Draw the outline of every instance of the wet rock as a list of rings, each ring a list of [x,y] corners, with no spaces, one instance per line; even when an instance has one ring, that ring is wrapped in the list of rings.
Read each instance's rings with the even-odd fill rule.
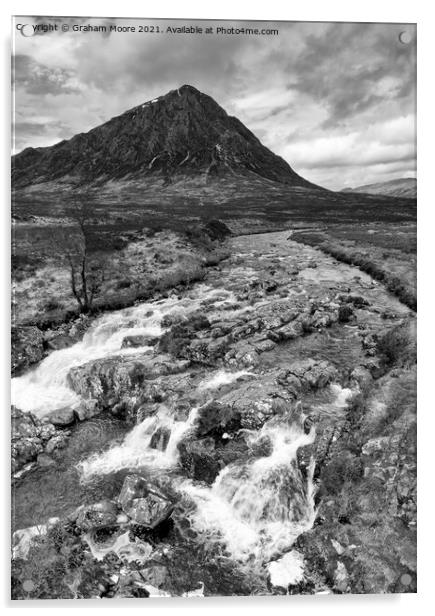
[[[117,524],[118,508],[116,504],[112,501],[106,500],[92,505],[81,507],[76,518],[76,524],[81,530],[86,531],[115,525]]]
[[[250,448],[251,452],[254,457],[267,457],[271,455],[273,450],[273,445],[272,441],[270,437],[266,435],[264,435],[250,443]]]
[[[337,369],[326,361],[319,361],[312,359],[307,359],[295,362],[289,365],[287,369],[279,374],[277,380],[281,384],[289,383],[287,385],[293,389],[298,389],[299,383],[302,388],[315,389],[323,388],[329,383],[337,377]]]
[[[240,428],[240,414],[231,407],[213,400],[200,407],[198,411],[197,419],[195,424],[196,432],[200,437],[212,435],[215,438],[220,438],[224,432],[234,432]]]
[[[121,343],[121,348],[135,348],[147,346],[154,346],[158,342],[159,338],[150,336],[142,335],[131,335],[123,338],[122,345]]]
[[[99,409],[112,408],[117,401],[124,399],[127,391],[130,398],[142,395],[144,389],[151,385],[147,382],[163,375],[172,375],[185,371],[190,364],[190,360],[176,360],[166,355],[161,355],[151,358],[145,355],[109,357],[92,361],[80,366],[71,369],[68,375],[68,381],[73,390],[85,398],[91,398],[98,401]]]
[[[241,341],[234,345],[231,349],[225,356],[225,362],[231,366],[242,368],[253,368],[259,364],[259,355],[255,348],[245,341]]]
[[[37,326],[14,326],[11,331],[11,369],[13,374],[20,371],[41,360],[44,354],[43,335]]]
[[[275,342],[269,339],[260,339],[262,340],[258,340],[252,341],[252,345],[253,345],[257,353],[261,353],[266,352],[273,350],[276,346]]]
[[[165,451],[167,447],[171,435],[171,431],[168,427],[161,426],[154,432],[150,440],[150,448],[156,449],[161,451]]]
[[[273,315],[271,316],[263,316],[263,321],[264,329],[269,330],[275,330],[275,329],[280,327],[283,323],[281,319],[278,315]]]
[[[208,437],[196,440],[192,439],[181,441],[178,446],[181,466],[186,474],[193,479],[211,484],[218,474],[223,466],[216,455],[214,438]]]
[[[45,453],[40,453],[37,457],[37,462],[40,467],[47,467],[52,466],[56,464],[55,460]]]
[[[345,304],[339,307],[338,314],[338,321],[341,323],[345,323],[349,322],[353,318],[354,314],[353,310],[349,305]]]
[[[33,542],[40,537],[46,535],[47,531],[47,526],[44,524],[17,530],[13,533],[12,540],[12,559],[21,559],[25,560],[27,557]]]
[[[290,323],[274,330],[273,334],[276,336],[278,341],[282,341],[291,340],[303,335],[304,331],[303,325],[301,321],[297,320]],[[276,338],[272,338],[273,340]]]
[[[45,447],[45,452],[50,455],[51,454],[58,449],[64,448],[68,442],[69,431],[62,431],[62,432],[53,436],[47,443]]]
[[[334,573],[334,586],[335,590],[343,593],[347,591],[349,582],[349,578],[347,570],[343,562],[339,561],[338,560],[336,569]]]
[[[141,578],[148,584],[156,588],[163,588],[168,580],[168,570],[166,566],[160,565],[151,565],[140,570]]]
[[[149,484],[141,477],[137,475],[128,475],[125,480],[120,494],[118,500],[123,510],[134,523],[152,529],[156,527],[167,519],[171,514],[173,510],[173,505],[156,487]]]
[[[54,426],[50,424],[45,424],[31,413],[24,413],[12,405],[11,412],[11,427],[12,431],[11,435],[12,439],[11,445],[12,465],[12,470],[14,473],[20,470],[26,464],[36,459],[36,457],[44,451],[46,445],[55,434],[56,430]]]
[[[71,425],[75,422],[75,414],[73,409],[69,407],[64,407],[66,408],[57,409],[49,413],[45,416],[45,420],[58,427],[67,427]]]
[[[67,348],[73,345],[75,341],[67,335],[63,334],[60,334],[50,338],[46,343],[47,349],[52,350],[59,350]]]
[[[362,366],[357,366],[352,372],[350,376],[351,380],[357,383],[357,384],[362,390],[368,386],[372,383],[373,379],[371,372],[366,368]]]
[[[80,402],[79,406],[74,409],[74,413],[78,421],[84,421],[89,419],[95,416],[100,412],[97,405],[97,401],[93,399],[87,399],[89,400],[84,400]]]

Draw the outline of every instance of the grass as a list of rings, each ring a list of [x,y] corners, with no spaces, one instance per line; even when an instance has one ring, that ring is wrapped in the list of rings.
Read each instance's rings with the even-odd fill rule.
[[[344,263],[357,267],[375,279],[383,283],[387,289],[403,303],[413,310],[417,309],[415,273],[416,269],[415,240],[416,236],[414,223],[407,225],[378,224],[362,226],[354,229],[346,225],[332,225],[325,229],[312,231],[296,231],[292,236],[293,240],[318,248],[327,254]]]
[[[215,265],[228,256],[228,252],[217,242],[212,240],[201,230],[191,229],[189,234],[152,228],[138,231],[130,231],[121,237],[119,242],[111,241],[101,250],[101,237],[93,243],[90,260],[96,262],[103,271],[103,281],[93,304],[94,311],[122,308],[140,300],[148,299],[154,292],[163,292],[170,288],[187,285],[204,278],[206,267]],[[54,324],[69,320],[78,314],[79,308],[71,290],[70,271],[67,261],[61,250],[61,242],[52,242],[53,228],[50,235],[44,227],[42,235],[35,232],[35,244],[30,243],[29,229],[18,228],[15,233],[15,253],[17,265],[13,273],[13,312],[15,324],[35,324],[44,329]],[[65,232],[65,226],[59,233]],[[95,230],[94,237],[99,236]]]

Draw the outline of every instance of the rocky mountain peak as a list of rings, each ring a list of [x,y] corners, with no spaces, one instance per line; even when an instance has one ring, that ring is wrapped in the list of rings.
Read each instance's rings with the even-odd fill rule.
[[[145,183],[150,176],[162,176],[162,183],[172,183],[190,176],[203,178],[205,182],[225,176],[248,176],[253,174],[267,180],[293,186],[316,188],[294,172],[288,163],[265,147],[255,135],[236,118],[231,116],[212,98],[190,85],[186,84],[159,97],[146,101],[86,133],[77,135],[50,147],[34,149],[28,148],[13,158],[13,185],[18,188],[55,180],[76,184],[135,179]]]

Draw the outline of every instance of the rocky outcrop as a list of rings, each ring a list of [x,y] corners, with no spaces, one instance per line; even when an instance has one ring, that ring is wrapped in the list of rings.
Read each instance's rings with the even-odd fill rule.
[[[44,344],[43,335],[37,326],[17,326],[12,328],[11,333],[11,365],[12,375],[20,372],[42,359],[44,354]]]
[[[26,413],[12,406],[11,416],[12,430],[11,436],[12,438],[11,450],[12,460],[12,472],[15,473],[19,471],[27,464],[34,461],[43,453],[50,455],[57,449],[64,447],[69,433],[66,431],[58,432],[52,423],[43,422],[31,413]],[[44,457],[39,460],[44,464]]]
[[[128,412],[128,406],[132,399],[141,399],[142,389],[146,387],[149,381],[163,375],[172,375],[185,371],[191,363],[187,360],[174,361],[171,357],[161,355],[156,358],[152,358],[145,355],[111,357],[91,362],[70,370],[68,377],[70,385],[74,391],[86,399],[94,400],[100,410],[113,409],[115,414],[123,414]]]
[[[313,528],[298,538],[297,547],[303,552],[306,564],[306,589],[313,592],[328,588],[337,593],[416,592],[416,461],[415,398],[411,394],[407,403],[403,404],[403,392],[411,390],[413,374],[402,370],[392,378],[389,374],[382,378],[375,389],[367,398],[358,398],[351,404],[340,426],[328,434],[327,430],[316,444],[316,455],[318,470],[318,518]],[[398,391],[402,400],[401,407],[397,402]],[[321,453],[321,441],[328,444]],[[380,405],[377,397],[384,401]]]

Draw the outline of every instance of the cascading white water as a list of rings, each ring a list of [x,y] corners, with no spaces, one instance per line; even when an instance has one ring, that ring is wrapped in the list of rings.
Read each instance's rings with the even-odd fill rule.
[[[261,566],[289,550],[298,536],[312,526],[315,518],[313,473],[315,464],[313,458],[306,473],[302,474],[297,464],[297,449],[312,443],[315,437],[315,429],[305,434],[302,416],[289,418],[276,417],[271,419],[258,431],[243,431],[250,445],[268,442],[264,456],[252,459],[245,463],[237,462],[224,467],[211,487],[185,479],[175,479],[177,489],[192,499],[196,506],[190,520],[196,530],[210,540],[223,542],[233,558],[250,566]],[[81,462],[78,467],[83,482],[89,480],[92,476],[111,473],[123,469],[138,469],[163,470],[175,467],[178,460],[178,445],[182,439],[195,425],[197,409],[192,409],[186,421],[179,421],[166,407],[161,407],[156,415],[147,418],[132,429],[121,444]],[[345,406],[352,392],[333,383],[330,387],[330,398],[327,404],[320,404],[319,409],[328,413],[330,407],[336,410]],[[298,557],[294,555],[275,567],[275,576],[296,575]],[[238,377],[240,373],[225,373],[218,371],[209,380],[203,381],[202,386],[211,382],[227,382]],[[160,431],[166,431],[169,436],[166,446],[156,449],[151,446],[153,437]]]
[[[164,313],[177,303],[175,299],[166,301],[164,306],[144,304],[131,308],[102,315],[85,334],[81,341],[68,348],[54,351],[33,370],[22,376],[12,379],[11,390],[12,403],[22,410],[34,412],[37,416],[41,416],[54,409],[76,405],[81,399],[68,387],[67,376],[71,368],[93,360],[115,354],[128,354],[139,349],[120,349],[125,336],[134,335],[159,336],[162,332],[160,322]]]
[[[145,351],[151,347],[121,349],[123,339],[130,335],[142,335],[156,337],[163,333],[160,323],[163,316],[173,312],[187,314],[201,308],[203,303],[211,303],[213,309],[219,309],[227,302],[233,301],[234,295],[229,292],[200,285],[195,290],[194,296],[181,299],[174,297],[153,302],[143,303],[133,307],[105,314],[96,320],[81,341],[68,348],[54,351],[34,369],[19,377],[11,380],[11,403],[24,411],[31,411],[40,417],[53,410],[69,406],[75,407],[80,401],[80,397],[69,388],[67,376],[71,368],[82,365],[89,361],[113,355],[125,355]]]
[[[216,389],[223,385],[227,385],[232,383],[236,381],[240,378],[244,376],[256,376],[253,372],[246,370],[242,370],[234,372],[230,372],[222,369],[217,371],[216,373],[205,379],[199,384],[198,389],[199,391],[203,391]]]
[[[197,415],[197,408],[192,408],[186,421],[177,421],[166,408],[162,407],[157,414],[147,418],[133,428],[127,435],[122,443],[100,454],[95,454],[78,464],[78,468],[82,481],[88,481],[92,476],[106,474],[129,468],[134,469],[145,467],[149,469],[162,469],[169,468],[175,465],[178,459],[177,445],[193,425]],[[151,447],[152,439],[158,430],[167,430],[168,438],[166,446],[161,449]]]
[[[296,455],[299,448],[313,442],[315,434],[313,429],[307,436],[299,423],[290,423],[265,424],[255,438],[267,438],[273,446],[271,455],[259,458],[247,464],[234,463],[224,468],[211,487],[205,487],[187,480],[181,482],[179,489],[193,499],[198,507],[191,516],[192,523],[197,531],[212,539],[223,541],[233,558],[242,562],[260,565],[291,546],[300,533],[312,526],[315,515],[313,479],[314,463],[310,466],[307,479],[303,477],[296,464]]]

